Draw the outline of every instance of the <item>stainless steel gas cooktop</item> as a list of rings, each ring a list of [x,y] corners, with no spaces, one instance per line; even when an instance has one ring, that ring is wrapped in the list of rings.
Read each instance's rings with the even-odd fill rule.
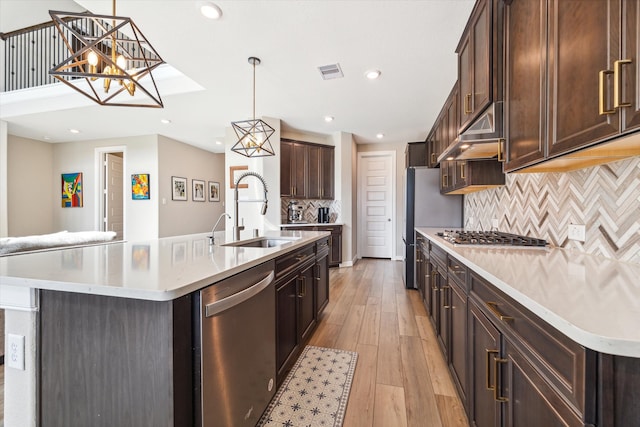
[[[436,234],[451,243],[458,245],[482,245],[503,246],[526,247],[546,247],[547,241],[542,239],[502,232],[496,231],[469,231],[445,230],[444,232]]]

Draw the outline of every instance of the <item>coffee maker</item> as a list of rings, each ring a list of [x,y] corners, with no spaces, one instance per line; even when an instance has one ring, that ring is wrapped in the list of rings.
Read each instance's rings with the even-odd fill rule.
[[[318,210],[318,217],[317,222],[320,223],[329,223],[329,208],[327,207],[319,207]]]
[[[298,204],[297,200],[290,200],[288,207],[288,223],[307,223],[303,219],[303,210],[304,210],[303,206]]]

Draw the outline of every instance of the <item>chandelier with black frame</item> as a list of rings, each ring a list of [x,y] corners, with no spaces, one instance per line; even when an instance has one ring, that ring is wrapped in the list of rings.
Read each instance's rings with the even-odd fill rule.
[[[164,108],[152,71],[164,62],[139,29],[130,18],[116,16],[116,0],[112,0],[112,15],[98,15],[87,12],[80,13],[53,11],[48,11],[70,55],[50,70],[49,74],[101,105],[139,107]]]
[[[248,61],[253,67],[253,120],[236,121],[231,123],[238,139],[231,149],[233,151],[247,157],[260,157],[275,156],[274,150],[269,139],[275,131],[272,127],[262,120],[255,118],[255,69],[262,61],[256,57],[249,57]]]

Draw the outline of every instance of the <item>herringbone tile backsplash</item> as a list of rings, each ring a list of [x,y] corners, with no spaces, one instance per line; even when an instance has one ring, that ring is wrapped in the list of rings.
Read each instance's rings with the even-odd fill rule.
[[[470,194],[465,196],[465,227],[472,230],[490,230],[493,218],[498,219],[498,230],[547,239],[552,245],[624,261],[640,264],[640,156],[631,159],[566,173],[507,174],[505,186]],[[570,223],[586,225],[586,242],[568,240],[568,227]]]

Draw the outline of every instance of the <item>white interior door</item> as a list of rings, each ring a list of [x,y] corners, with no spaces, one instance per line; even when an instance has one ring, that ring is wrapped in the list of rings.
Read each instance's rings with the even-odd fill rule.
[[[110,153],[106,153],[105,170],[105,231],[115,231],[118,241],[123,238],[123,157]]]
[[[359,183],[358,189],[359,211],[358,217],[359,223],[359,251],[361,257],[386,258],[392,258],[394,244],[393,240],[394,218],[393,204],[395,179],[395,153],[391,152],[359,153],[358,179]]]

